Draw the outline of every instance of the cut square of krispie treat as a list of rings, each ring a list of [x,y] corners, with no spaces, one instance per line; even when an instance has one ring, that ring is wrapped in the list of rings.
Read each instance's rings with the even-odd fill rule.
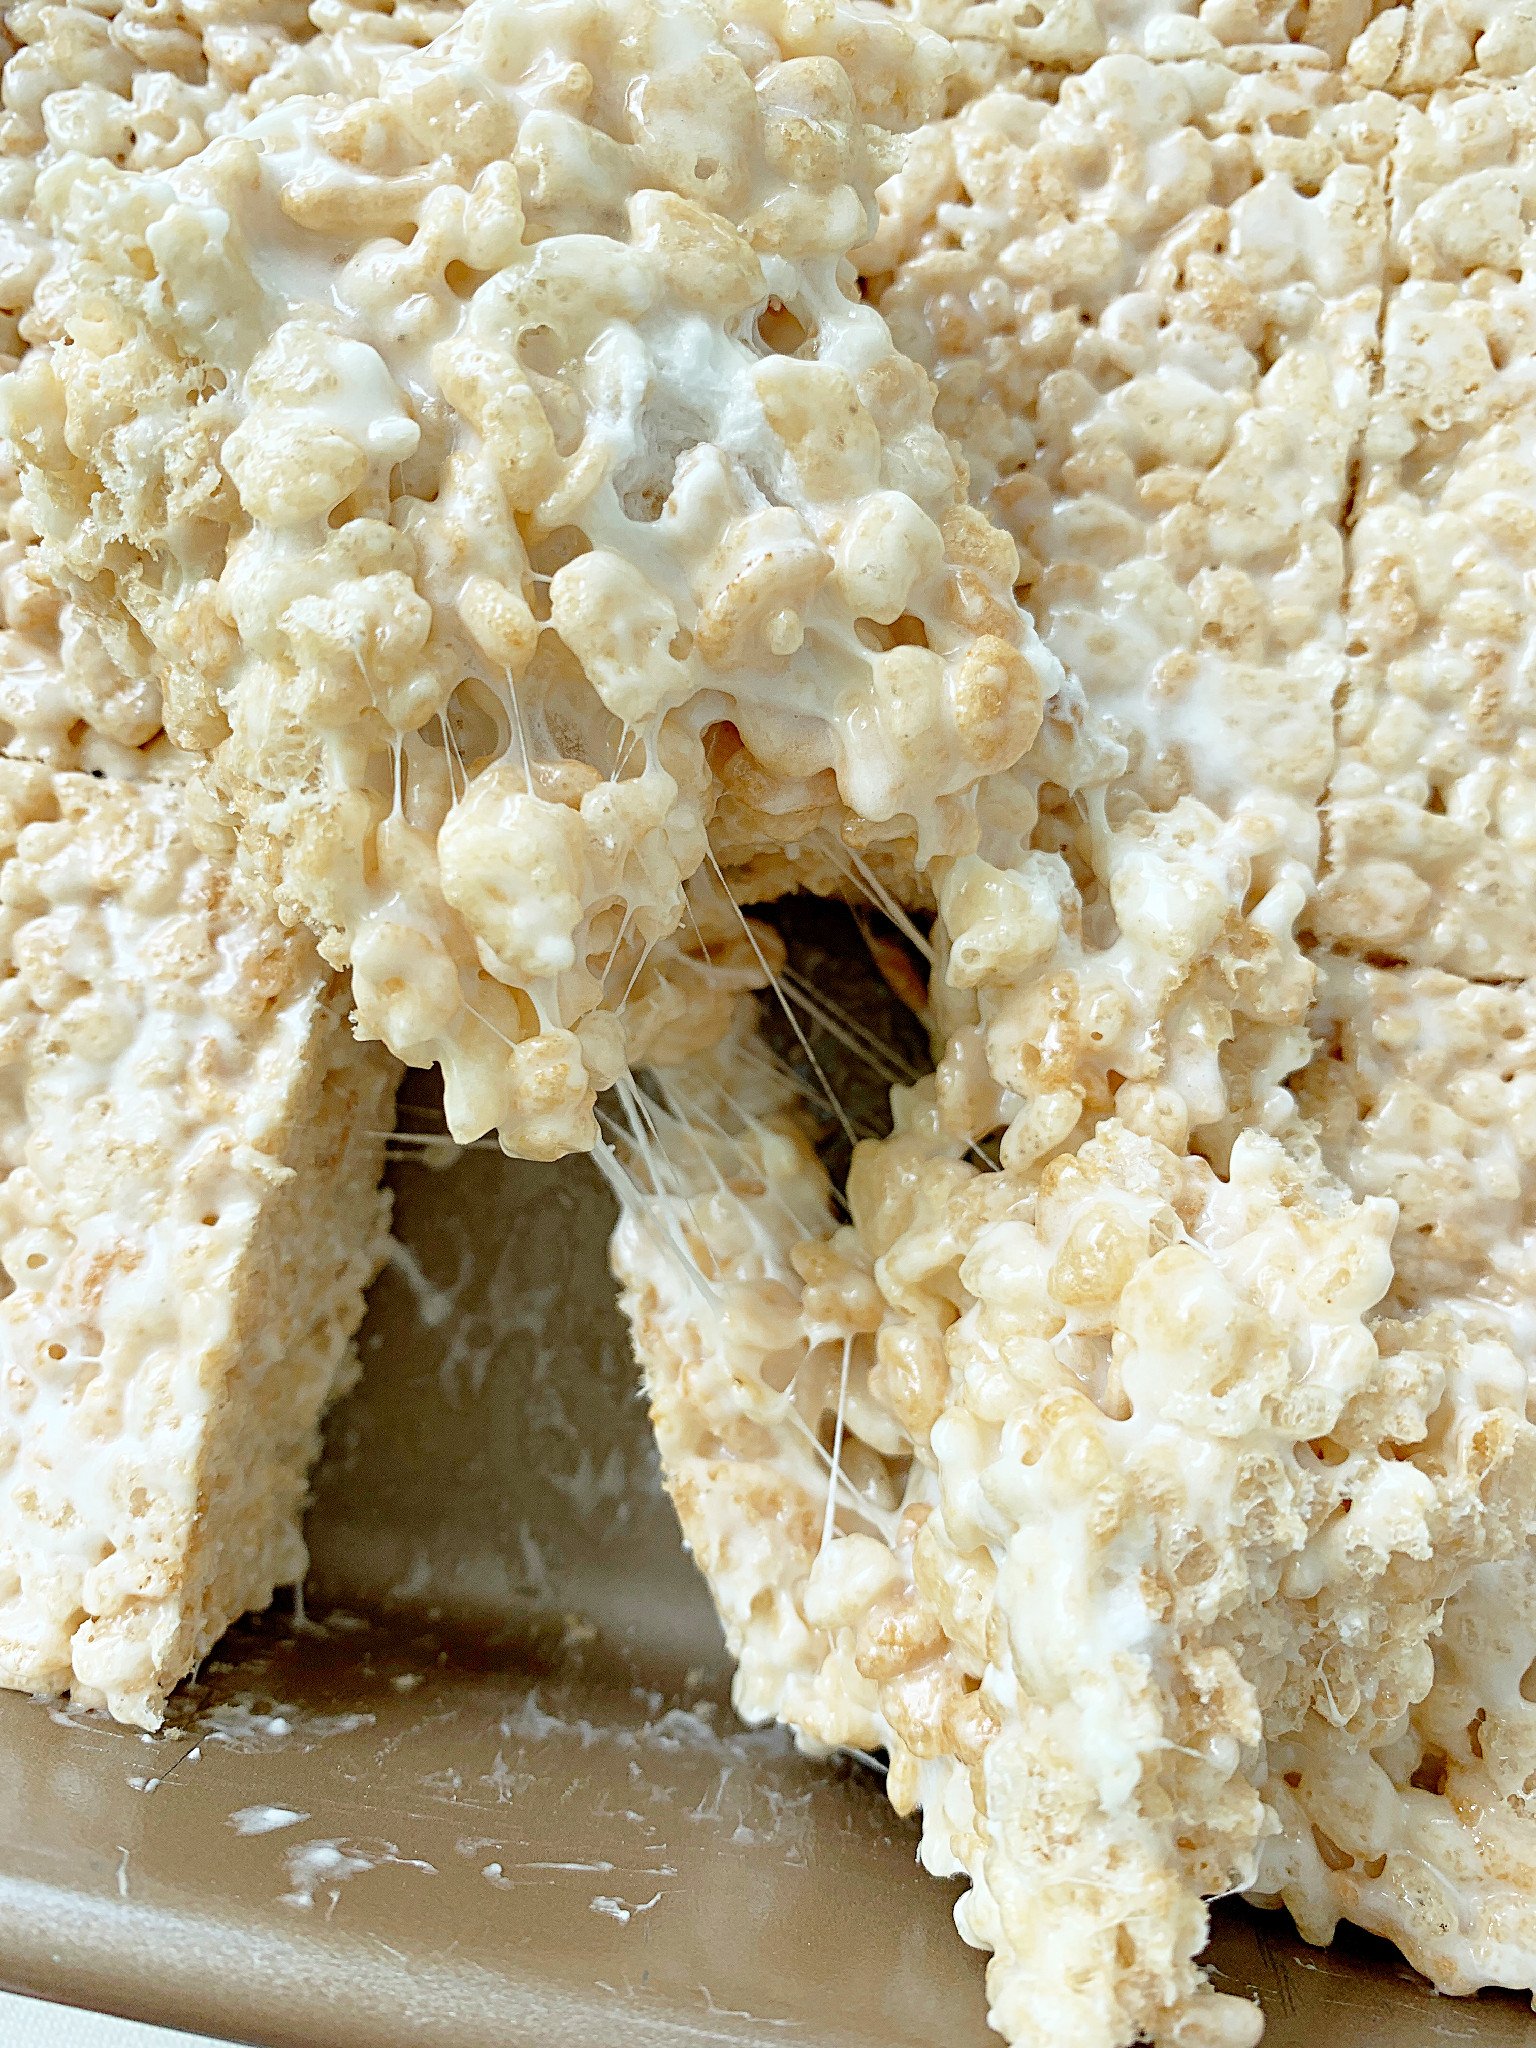
[[[1343,515],[1369,411],[1386,255],[1385,167],[1399,106],[1386,95],[1360,96],[1292,52],[1288,62],[1251,76],[1218,59],[1180,62],[1111,55],[1064,82],[1054,105],[999,91],[927,130],[882,197],[882,229],[859,260],[900,344],[935,374],[939,422],[966,457],[973,490],[1020,545],[1024,591],[1046,643],[1081,680],[1092,711],[1126,747],[1126,773],[1103,809],[1049,802],[1035,845],[1065,851],[1084,906],[1083,930],[1102,995],[1071,1048],[1057,1022],[1066,983],[1016,895],[983,912],[992,960],[975,959],[970,878],[958,875],[940,905],[953,948],[947,982],[978,988],[992,1074],[1017,1093],[1046,1078],[1031,1048],[1060,1050],[1069,1069],[1038,1103],[1044,1149],[1064,1141],[1081,1111],[1102,1116],[1119,1078],[1158,1089],[1159,1132],[1224,1157],[1235,1120],[1278,1098],[1275,1084],[1306,1059],[1310,973],[1291,941],[1317,880],[1318,808],[1333,767],[1335,707],[1345,668]],[[1209,914],[1176,934],[1141,884],[1195,853]],[[1122,939],[1157,959],[1157,978],[1103,987]],[[1229,916],[1240,946],[1211,977],[1214,932]]]
[[[1391,1303],[1406,1312],[1453,1305],[1464,1322],[1503,1334],[1527,1358],[1536,1343],[1536,984],[1479,984],[1437,969],[1383,968],[1339,955],[1321,955],[1312,1028],[1320,1050],[1293,1086],[1305,1114],[1314,1121],[1327,1163],[1358,1197],[1389,1196],[1398,1204]]]
[[[1467,86],[1402,109],[1392,159],[1391,284],[1383,327],[1382,366],[1356,499],[1348,608],[1349,677],[1340,722],[1340,757],[1327,814],[1328,863],[1315,925],[1319,935],[1342,949],[1485,978],[1524,975],[1536,951],[1536,616],[1530,581],[1536,558],[1536,243],[1530,219],[1536,164],[1536,88],[1524,81],[1506,86]]]
[[[1000,91],[926,131],[882,196],[882,228],[860,262],[900,345],[936,376],[939,422],[966,458],[978,499],[1020,544],[1026,596],[1044,637],[1130,750],[1129,792],[1160,809],[1191,795],[1225,813],[1242,797],[1279,812],[1287,853],[1315,868],[1316,808],[1332,766],[1334,702],[1344,671],[1342,520],[1370,401],[1384,271],[1386,163],[1398,107],[1386,94],[1359,95],[1291,50],[1284,62],[1250,75],[1226,61],[1157,62],[1111,55],[1063,84],[1054,105]]]
[[[300,1577],[307,1562],[300,1521],[323,1409],[356,1370],[351,1340],[386,1239],[389,1197],[378,1188],[396,1068],[380,1050],[353,1041],[343,989],[305,938],[283,931],[220,853],[205,850],[192,830],[186,784],[115,782],[6,762],[0,770],[0,1446],[0,1685],[71,1696],[145,1728],[159,1724],[167,1695],[233,1619]]]

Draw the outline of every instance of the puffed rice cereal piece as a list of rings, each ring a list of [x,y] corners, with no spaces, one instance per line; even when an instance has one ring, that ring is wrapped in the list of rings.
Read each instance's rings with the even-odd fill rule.
[[[411,1062],[443,1065],[450,1128],[548,1157],[592,1143],[594,1095],[625,1067],[621,991],[683,916],[682,883],[706,861],[716,750],[747,752],[757,774],[737,777],[767,850],[842,826],[904,846],[918,865],[979,846],[978,782],[1010,789],[1001,845],[1027,837],[1039,775],[1070,786],[1111,756],[1080,743],[1075,699],[1013,599],[1014,548],[967,505],[925,383],[838,266],[870,229],[890,131],[922,117],[943,74],[944,46],[873,11],[766,0],[724,16],[704,0],[477,0],[457,26],[392,65],[363,102],[283,99],[162,178],[61,162],[40,187],[64,249],[66,344],[22,366],[4,401],[49,570],[94,622],[126,675],[163,667],[171,737],[203,753],[285,915],[310,922],[328,960],[350,968],[361,1027]]]
[[[649,1202],[629,1204],[613,1256],[651,1396],[667,1479],[739,1660],[736,1702],[747,1718],[783,1717],[810,1743],[885,1748],[897,1809],[922,1808],[924,1864],[972,1882],[956,1916],[965,1937],[989,1950],[992,2021],[1007,2038],[1067,2048],[1258,2039],[1257,2011],[1213,1991],[1194,1962],[1206,1935],[1205,1897],[1251,1883],[1275,1827],[1268,1757],[1320,1720],[1348,1756],[1366,1755],[1429,1689],[1432,1639],[1442,1601],[1521,1540],[1536,1447],[1511,1355],[1500,1377],[1447,1320],[1373,1339],[1365,1319],[1390,1283],[1391,1205],[1355,1204],[1305,1157],[1251,1132],[1236,1141],[1228,1178],[1114,1122],[1041,1170],[977,1171],[941,1133],[932,1083],[897,1095],[897,1134],[856,1153],[842,1228],[805,1142],[716,1072],[701,1082],[728,1137],[692,1162],[686,1100]]]
[[[379,1048],[356,1043],[347,1025],[345,988],[319,961],[307,936],[283,932],[220,853],[204,850],[185,784],[120,784],[8,761],[0,769],[0,1387],[0,1685],[71,1696],[148,1729],[159,1724],[166,1696],[234,1619],[304,1574],[301,1516],[323,1408],[357,1371],[351,1340],[386,1239],[390,1199],[378,1186],[397,1068]]]
[[[1536,245],[1525,213],[1536,164],[1536,95],[1527,80],[1513,86],[1463,88],[1401,111],[1392,162],[1391,262],[1402,275],[1385,310],[1381,370],[1357,493],[1347,620],[1351,655],[1339,730],[1340,757],[1327,808],[1328,865],[1315,924],[1318,936],[1337,948],[1483,978],[1524,976],[1536,955],[1536,760],[1531,682],[1536,616],[1529,586],[1536,531],[1536,301],[1530,280]]]

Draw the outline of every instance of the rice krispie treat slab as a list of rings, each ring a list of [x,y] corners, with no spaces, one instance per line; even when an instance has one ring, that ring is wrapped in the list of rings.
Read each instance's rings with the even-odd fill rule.
[[[168,168],[202,144],[209,120],[232,90],[229,74],[207,54],[227,47],[211,24],[207,47],[187,22],[136,4],[108,13],[46,0],[24,0],[5,13],[6,55],[0,78],[0,207],[4,248],[0,374],[9,374],[45,326],[51,241],[34,205],[38,172],[63,153],[76,152],[147,168]],[[160,691],[151,676],[126,676],[107,657],[88,621],[42,574],[33,522],[19,499],[13,455],[7,455],[0,478],[0,741],[6,754],[126,777],[156,766],[145,753],[160,732]]]
[[[981,1171],[941,1136],[931,1083],[897,1094],[897,1133],[856,1153],[848,1191],[852,1224],[836,1227],[823,1176],[760,1082],[728,1057],[673,1087],[651,1128],[649,1200],[630,1204],[613,1245],[673,1495],[738,1657],[737,1705],[748,1718],[782,1717],[813,1743],[886,1750],[893,1803],[922,1809],[924,1864],[972,1884],[956,1915],[965,1937],[990,1950],[992,2021],[1009,2040],[1064,2047],[1257,2040],[1259,2014],[1204,1982],[1205,1899],[1321,1854],[1287,1781],[1298,1743],[1322,1739],[1357,1773],[1427,1689],[1442,1604],[1525,1539],[1536,1435],[1524,1418],[1524,1376],[1504,1346],[1472,1343],[1447,1320],[1367,1328],[1390,1279],[1391,1205],[1355,1202],[1308,1157],[1250,1132],[1235,1144],[1227,1177],[1115,1122],[1042,1168]],[[1532,1984],[1536,1951],[1516,1939],[1479,1980]],[[1465,1873],[1479,1911],[1497,1913],[1502,1873],[1482,1865]],[[1377,1814],[1393,1886],[1410,1870]],[[717,1135],[699,1138],[698,1107],[710,1093]]]
[[[168,1693],[232,1621],[305,1571],[300,1521],[323,1408],[356,1371],[351,1341],[388,1229],[388,1196],[379,1187],[396,1067],[350,1034],[345,990],[304,936],[284,932],[221,853],[206,852],[194,832],[184,785],[111,782],[0,762],[0,1268],[0,1683],[107,1707],[118,1719],[156,1727]]]
[[[973,990],[994,1079],[1038,1104],[1039,1157],[1109,1112],[1117,1087],[1158,1091],[1159,1134],[1222,1159],[1240,1120],[1281,1123],[1292,1113],[1279,1083],[1311,1054],[1304,1026],[1312,976],[1293,935],[1316,887],[1319,806],[1333,766],[1336,706],[1346,667],[1344,514],[1371,401],[1386,249],[1385,168],[1398,109],[1296,59],[1252,77],[1218,61],[1164,62],[1110,56],[1065,83],[1053,106],[998,92],[924,132],[882,194],[882,229],[859,259],[898,340],[936,375],[939,420],[964,453],[980,498],[1020,539],[1025,590],[1045,639],[1082,681],[1093,712],[1127,750],[1127,768],[1101,805],[1051,804],[1029,860],[1007,883],[964,861],[940,891],[950,984]],[[1066,937],[1053,892],[1064,882],[1056,852],[1069,866],[1081,926]]]
[[[1395,1302],[1449,1313],[1471,1336],[1482,1367],[1528,1404],[1533,1290],[1529,1091],[1532,955],[1530,573],[1533,321],[1528,280],[1533,101],[1527,79],[1507,85],[1466,82],[1402,110],[1392,159],[1391,272],[1381,365],[1351,534],[1350,675],[1340,720],[1340,759],[1327,809],[1328,860],[1315,927],[1342,955],[1320,962],[1319,1053],[1297,1089],[1331,1162],[1357,1191],[1388,1193],[1401,1206],[1393,1250]],[[1275,1791],[1286,1831],[1264,1860],[1258,1888],[1288,1906],[1305,1934],[1325,1940],[1339,1915],[1386,1935],[1443,1989],[1531,1983],[1536,1944],[1532,1767],[1533,1556],[1526,1505],[1526,1544],[1507,1562],[1485,1568],[1448,1602],[1435,1645],[1433,1685],[1369,1753],[1344,1752],[1326,1727],[1300,1729]],[[1400,19],[1395,91],[1525,67],[1523,9],[1427,8]]]
[[[889,135],[927,112],[946,60],[942,45],[874,12],[767,4],[728,18],[701,0],[622,8],[613,0],[479,0],[458,25],[392,67],[375,100],[281,102],[162,178],[62,164],[45,181],[68,345],[22,366],[5,405],[50,571],[95,621],[126,673],[164,665],[171,736],[204,753],[286,915],[304,918],[352,978],[361,1025],[412,1062],[443,1064],[450,1126],[547,1157],[592,1142],[594,1093],[624,1069],[623,995],[683,918],[682,884],[705,860],[716,754],[756,765],[757,844],[771,850],[828,828],[901,845],[915,863],[1027,834],[1039,775],[1071,785],[1093,771],[1064,678],[1013,599],[1014,548],[968,507],[921,377],[838,266],[868,231]]]
[[[1418,109],[1288,59],[1255,76],[1167,59],[1103,59],[1051,88],[986,96],[919,138],[861,266],[895,333],[938,377],[941,420],[1017,538],[1041,629],[1128,746],[1128,773],[1101,801],[1045,808],[1028,857],[1005,874],[974,858],[939,870],[934,1083],[901,1104],[896,1138],[857,1155],[843,1229],[812,1159],[736,1084],[713,1109],[735,1151],[689,1158],[687,1101],[655,1137],[666,1170],[614,1240],[671,1485],[739,1658],[742,1711],[785,1718],[811,1741],[887,1751],[893,1799],[924,1810],[924,1861],[972,1880],[961,1928],[992,1951],[993,2018],[1010,2040],[1252,2040],[1255,2016],[1209,1995],[1196,1967],[1207,1896],[1236,1887],[1284,1904],[1320,1940],[1342,1914],[1389,1936],[1446,1990],[1536,1985],[1528,1709],[1533,1462],[1524,1098],[1525,990],[1466,978],[1521,973],[1532,949],[1518,919],[1524,592],[1513,564],[1524,475],[1518,306],[1526,187],[1517,116],[1480,87]],[[1422,805],[1457,827],[1441,891],[1453,937],[1397,968],[1321,954],[1320,1050],[1296,1090],[1321,1133],[1321,1159],[1281,1082],[1308,1058],[1313,971],[1294,935],[1321,866],[1319,930],[1342,949],[1391,954],[1347,893],[1417,827],[1352,812],[1367,747],[1402,748],[1392,798],[1412,807],[1412,755],[1450,785],[1473,735],[1505,779]],[[1373,632],[1412,630],[1411,577],[1444,605],[1430,628],[1464,658],[1435,707],[1441,739],[1375,694]],[[1444,363],[1507,369],[1490,460],[1414,352],[1441,319]],[[1406,527],[1405,501],[1496,495],[1482,528]],[[1180,467],[1156,438],[1200,425],[1199,395],[1236,398]],[[1001,1173],[976,1172],[966,1140],[1001,1130]],[[1329,841],[1320,861],[1314,815],[1331,785]]]

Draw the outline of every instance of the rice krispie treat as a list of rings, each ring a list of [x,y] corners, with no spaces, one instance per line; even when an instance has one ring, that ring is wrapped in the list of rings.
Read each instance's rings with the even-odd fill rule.
[[[38,171],[64,153],[79,152],[150,168],[168,168],[201,144],[209,116],[227,99],[228,83],[211,71],[196,33],[164,9],[135,5],[108,12],[46,0],[25,0],[6,10],[7,49],[0,85],[0,244],[5,251],[0,273],[0,376],[9,373],[45,324],[50,241],[34,207]],[[89,622],[41,573],[33,524],[18,497],[13,459],[0,466],[0,741],[6,754],[132,776],[153,765],[144,753],[160,732],[159,689],[148,675],[126,676],[108,658]]]
[[[1373,403],[1350,540],[1349,671],[1340,724],[1340,757],[1327,808],[1328,868],[1314,925],[1337,948],[1482,978],[1523,976],[1536,958],[1536,763],[1531,672],[1536,612],[1528,585],[1536,528],[1536,302],[1530,281],[1534,245],[1524,199],[1536,164],[1536,94],[1525,80],[1506,86],[1468,86],[1401,109],[1392,160],[1391,265],[1400,278],[1389,294],[1382,334],[1381,388]]]
[[[861,262],[871,294],[940,384],[938,416],[1023,553],[1024,584],[1044,633],[1128,748],[1127,773],[1101,798],[1045,806],[1024,860],[936,863],[935,1081],[900,1101],[896,1137],[857,1153],[842,1227],[822,1173],[755,1071],[702,1078],[717,1145],[690,1151],[700,1103],[675,1076],[614,1250],[680,1515],[724,1615],[744,1713],[784,1718],[809,1741],[886,1750],[897,1806],[922,1806],[928,1866],[971,1878],[961,1929],[992,1951],[993,2022],[1011,2039],[1075,2043],[1254,2039],[1256,2016],[1210,1994],[1197,1969],[1206,1896],[1238,1887],[1287,1906],[1318,1940],[1342,1914],[1391,1937],[1446,1990],[1536,1985],[1529,1719],[1536,1441],[1527,1418],[1531,1323],[1524,1119],[1527,989],[1465,978],[1525,972],[1519,791],[1526,597],[1518,570],[1524,409],[1522,91],[1468,90],[1414,110],[1288,59],[1253,75],[1166,60],[1105,59],[1051,89],[986,96],[918,139]],[[1450,939],[1386,944],[1370,917],[1379,873],[1409,841]],[[1411,525],[1405,507],[1477,501],[1476,519]],[[1461,437],[1486,368],[1499,384],[1474,437]],[[970,1141],[1000,1133],[1001,1172],[978,1171]],[[1306,960],[1294,932],[1306,920],[1339,949]],[[1375,764],[1398,814],[1359,804]],[[1345,608],[1346,529],[1359,513],[1354,585]],[[1390,674],[1380,646],[1424,653]],[[1332,784],[1325,855],[1315,816]]]
[[[0,762],[0,1463],[0,1684],[106,1706],[118,1719],[156,1727],[168,1693],[234,1619],[304,1573],[301,1519],[322,1410],[356,1370],[351,1340],[388,1231],[388,1196],[378,1188],[396,1070],[385,1054],[352,1038],[344,986],[320,964],[307,937],[283,932],[221,853],[207,852],[195,833],[184,784],[124,783]]]
[[[726,1059],[670,1089],[648,1129],[649,1200],[629,1203],[613,1246],[674,1497],[739,1659],[736,1703],[748,1718],[783,1717],[810,1742],[886,1750],[893,1803],[922,1809],[924,1864],[972,1884],[956,1915],[965,1937],[989,1949],[992,2021],[1008,2039],[1065,2047],[1257,2040],[1258,2012],[1211,1989],[1197,1966],[1209,1896],[1251,1884],[1278,1825],[1298,1857],[1314,1840],[1271,1781],[1315,1729],[1357,1770],[1426,1692],[1441,1605],[1525,1537],[1536,1450],[1514,1357],[1491,1340],[1474,1347],[1448,1320],[1371,1332],[1366,1320],[1390,1284],[1391,1205],[1355,1202],[1306,1156],[1250,1132],[1234,1145],[1227,1178],[1116,1121],[1043,1167],[979,1170],[941,1132],[932,1083],[897,1093],[897,1133],[855,1154],[847,1225],[837,1228],[819,1168],[750,1072]],[[1531,1984],[1536,1955],[1515,1945],[1497,1981]]]
[[[1039,777],[1070,786],[1098,769],[1063,677],[1013,600],[1014,547],[971,509],[931,413],[931,391],[839,265],[868,233],[890,133],[928,112],[947,58],[941,43],[870,10],[574,0],[477,0],[458,25],[393,65],[372,100],[282,100],[163,177],[62,163],[39,186],[60,245],[62,346],[23,365],[5,400],[49,571],[90,616],[126,675],[163,666],[171,737],[203,753],[285,915],[309,922],[332,963],[350,968],[361,1027],[412,1062],[443,1064],[450,1127],[544,1157],[592,1143],[594,1094],[625,1068],[622,994],[683,917],[682,883],[705,862],[718,753],[737,763],[736,806],[753,808],[758,847],[793,847],[817,831],[901,847],[907,866],[1027,837]]]
[[[1252,1897],[1287,1908],[1308,1940],[1328,1942],[1340,1917],[1388,1938],[1443,1991],[1466,1994],[1490,1983],[1536,1990],[1536,1710],[1528,1696],[1536,1657],[1536,1513],[1528,1480],[1517,1496],[1523,1541],[1509,1559],[1480,1567],[1448,1601],[1433,1640],[1433,1683],[1378,1740],[1362,1750],[1315,1712],[1275,1750],[1267,1793],[1282,1827],[1264,1849]],[[1469,1373],[1513,1410],[1529,1410],[1536,1282],[1532,1222],[1533,991],[1530,982],[1475,983],[1437,969],[1376,966],[1344,956],[1323,957],[1313,1027],[1320,1050],[1294,1088],[1330,1164],[1360,1196],[1387,1195],[1397,1206],[1390,1303],[1456,1323]]]
[[[1529,1115],[1533,943],[1530,571],[1533,322],[1528,279],[1533,102],[1525,79],[1510,86],[1469,82],[1402,109],[1392,161],[1391,271],[1381,366],[1351,535],[1350,670],[1327,820],[1329,856],[1315,928],[1340,954],[1325,964],[1315,1029],[1321,1050],[1297,1090],[1331,1161],[1358,1191],[1389,1193],[1399,1204],[1393,1300],[1452,1313],[1517,1398],[1527,1401],[1534,1323]],[[1259,1886],[1290,1908],[1305,1933],[1325,1940],[1340,1914],[1388,1936],[1443,1989],[1462,1992],[1488,1982],[1531,1986],[1536,1972],[1531,1707],[1524,1696],[1536,1643],[1531,1592],[1536,1567],[1531,1549],[1480,1574],[1448,1603],[1435,1649],[1434,1685],[1370,1755],[1342,1755],[1327,1728],[1301,1729],[1275,1794],[1285,1833],[1266,1858]],[[1524,68],[1522,10],[1426,7],[1403,20],[1394,90]]]
[[[1127,749],[1127,769],[1097,813],[1054,805],[1036,845],[1065,852],[1084,911],[1084,939],[1053,955],[1058,926],[1024,914],[1026,891],[1014,881],[989,910],[994,960],[979,1000],[995,1077],[1016,1092],[1048,1091],[1056,1105],[1040,1125],[1042,1154],[1109,1111],[1116,1086],[1171,1089],[1162,1135],[1222,1160],[1241,1119],[1281,1123],[1291,1112],[1278,1084],[1311,1053],[1304,1026],[1312,976],[1292,936],[1312,897],[1319,860],[1318,807],[1333,767],[1335,706],[1345,671],[1343,516],[1369,403],[1385,270],[1385,166],[1397,109],[1384,95],[1363,99],[1295,54],[1254,76],[1228,62],[1106,57],[1063,84],[1055,105],[997,92],[925,131],[881,196],[882,228],[859,260],[900,344],[932,369],[939,391],[936,417],[964,453],[978,497],[1020,540],[1024,590],[1048,644],[1082,681],[1093,712]],[[940,901],[954,920],[971,863]],[[949,979],[971,973],[956,930]]]

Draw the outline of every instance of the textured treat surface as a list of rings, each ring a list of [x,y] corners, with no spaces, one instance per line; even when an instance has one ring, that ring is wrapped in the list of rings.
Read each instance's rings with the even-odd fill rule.
[[[1520,1364],[1496,1338],[1469,1339],[1449,1317],[1370,1324],[1391,1279],[1392,1205],[1353,1200],[1310,1159],[1252,1132],[1236,1140],[1226,1176],[1112,1120],[1041,1168],[981,1170],[939,1134],[931,1082],[898,1098],[897,1133],[854,1154],[847,1226],[836,1226],[822,1175],[737,1046],[688,1079],[735,1128],[704,1162],[689,1149],[686,1095],[660,1129],[663,1201],[633,1207],[614,1243],[671,1489],[740,1661],[736,1701],[749,1718],[782,1717],[815,1742],[885,1750],[896,1806],[922,1806],[927,1867],[970,1878],[960,1929],[988,1950],[993,2020],[1011,2041],[1255,2040],[1255,2011],[1210,1989],[1195,1963],[1207,1933],[1203,1897],[1253,1885],[1306,1897],[1331,1805],[1291,1793],[1295,1756],[1319,1753],[1357,1783],[1429,1688],[1443,1606],[1475,1608],[1486,1570],[1521,1569],[1536,1451]],[[1412,1821],[1387,1853],[1386,1897],[1411,1892]],[[1475,1940],[1444,1973],[1461,1989],[1493,1953]],[[1498,1918],[1469,1843],[1460,1854],[1477,1911]],[[1509,1982],[1525,1951],[1513,1939],[1494,1964]],[[1367,1924],[1399,1930],[1377,1904]]]
[[[393,1063],[349,1034],[344,993],[301,935],[287,934],[194,835],[183,785],[106,783],[22,764],[0,764],[0,1194],[0,1683],[106,1705],[118,1718],[156,1726],[166,1695],[235,1617],[303,1575],[301,1518],[322,1408],[355,1369],[350,1341],[387,1232],[388,1200],[377,1188],[394,1081]]]
[[[146,172],[167,172],[257,107],[297,92],[368,90],[388,53],[425,40],[459,11],[453,0],[377,11],[363,0],[321,0],[309,13],[285,0],[224,0],[189,11],[137,0],[99,9],[50,0],[21,0],[4,12],[5,31],[14,47],[0,81],[0,375],[57,332],[56,248],[38,195],[40,178],[63,157]],[[162,739],[159,678],[143,663],[126,667],[107,652],[87,610],[50,585],[40,563],[35,522],[18,494],[13,462],[0,463],[0,746],[7,755],[124,776],[176,773],[176,760]]]
[[[978,500],[1020,545],[1020,594],[1126,762],[1096,793],[1043,803],[1023,860],[962,859],[939,870],[929,999],[936,1077],[896,1103],[896,1135],[855,1155],[846,1222],[780,1098],[765,1141],[756,1070],[730,1079],[737,1166],[706,1186],[682,1142],[667,1147],[665,1230],[636,1205],[615,1242],[671,1483],[739,1655],[742,1711],[783,1716],[810,1741],[886,1750],[896,1804],[923,1807],[926,1862],[970,1879],[960,1927],[990,1951],[993,2022],[1013,2041],[1252,2040],[1257,2020],[1202,1983],[1203,1897],[1242,1888],[1326,1941],[1342,1916],[1387,1935],[1444,1990],[1536,1985],[1531,1789],[1532,1551],[1529,799],[1529,326],[1530,108],[1521,11],[1435,6],[1291,16],[1261,62],[1259,10],[923,9],[963,45],[947,116],[918,134],[858,263],[899,344],[935,376],[938,422],[964,456]]]
[[[5,749],[3,1345],[0,1674],[152,1721],[166,1686],[230,1616],[297,1571],[303,1474],[384,1220],[373,1185],[390,1068],[344,1026],[444,1073],[450,1127],[541,1158],[592,1146],[624,1205],[613,1251],[672,1494],[737,1656],[741,1713],[886,1758],[894,1805],[923,1811],[923,1862],[966,1883],[959,1930],[989,1952],[993,2024],[1041,2048],[1248,2048],[1261,2019],[1201,1973],[1208,1899],[1243,1889],[1325,1941],[1342,1915],[1387,1935],[1444,1990],[1536,1985],[1536,1476],[1532,1018],[1536,13],[1494,0],[471,0],[471,5],[20,3],[0,116],[5,334],[0,744]],[[739,907],[800,888],[854,899],[873,958],[930,1035],[933,1062],[833,1186],[810,1098],[829,1084],[798,1021],[793,1068],[771,1052],[755,990],[891,1079],[890,1051]]]
[[[32,354],[9,385],[5,408],[46,563],[128,675],[164,672],[170,736],[204,754],[285,914],[303,918],[351,978],[361,1026],[411,1062],[443,1065],[451,1127],[545,1157],[593,1143],[593,1095],[645,1049],[618,1013],[664,966],[717,803],[727,809],[710,858],[735,868],[834,831],[856,850],[894,841],[911,869],[1028,832],[1041,775],[1071,786],[1091,776],[1071,691],[1014,598],[1015,549],[968,506],[924,380],[855,291],[845,255],[868,235],[891,135],[931,110],[944,46],[869,8],[767,4],[728,17],[700,0],[618,7],[612,0],[480,0],[425,50],[398,56],[370,96],[278,97],[164,175],[64,157],[39,179],[37,206],[59,249],[49,301],[63,345]]]

